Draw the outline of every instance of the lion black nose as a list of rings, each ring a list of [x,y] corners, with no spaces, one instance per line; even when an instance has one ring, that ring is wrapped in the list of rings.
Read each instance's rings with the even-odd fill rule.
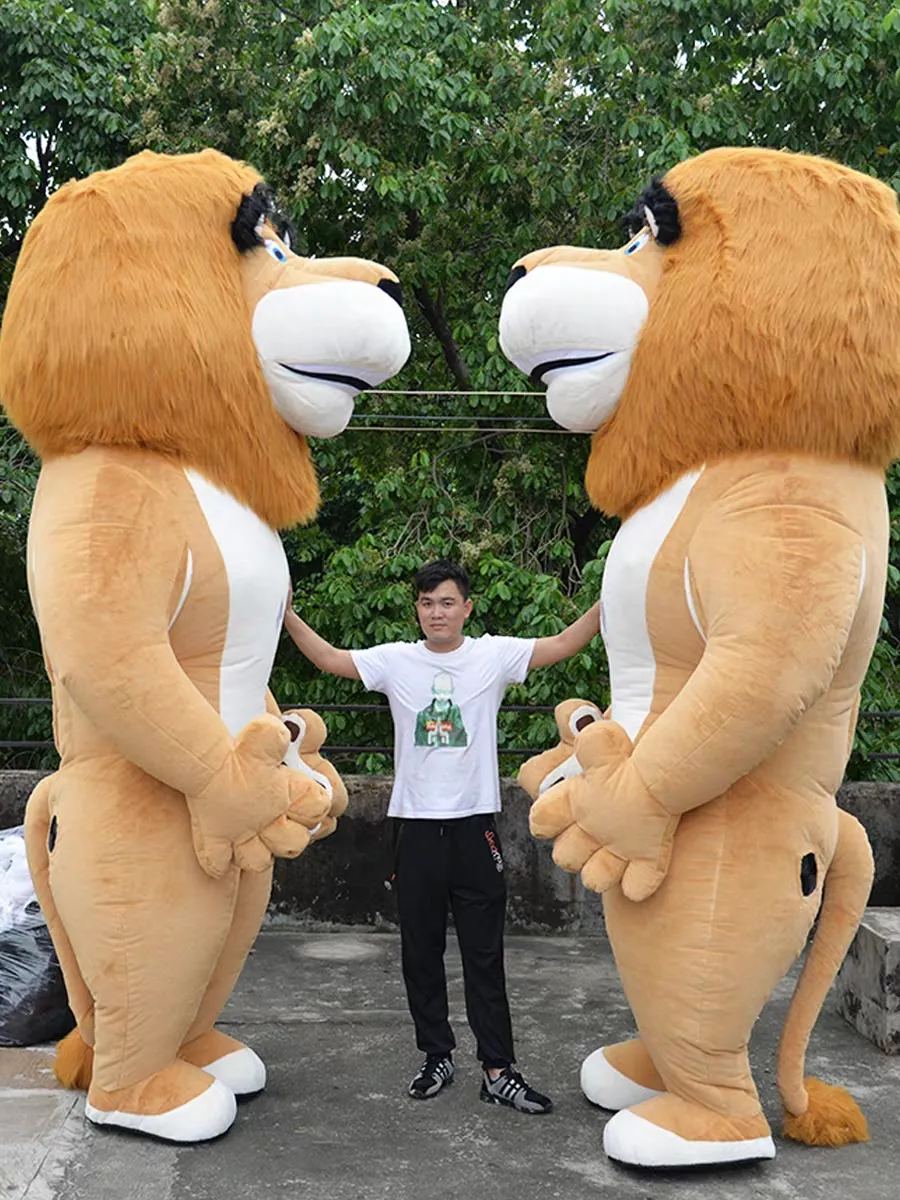
[[[510,272],[507,279],[505,290],[507,292],[521,279],[528,273],[524,266],[519,265],[513,268]]]
[[[401,286],[398,282],[384,278],[379,281],[377,286],[393,299],[402,309],[403,305],[402,290]]]

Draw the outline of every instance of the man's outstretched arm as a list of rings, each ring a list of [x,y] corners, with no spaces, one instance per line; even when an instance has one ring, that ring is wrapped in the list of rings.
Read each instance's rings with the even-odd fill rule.
[[[301,653],[321,670],[339,676],[354,679],[361,678],[349,650],[336,648],[319,635],[293,611],[289,602],[284,619],[285,628]]]
[[[529,670],[554,664],[572,656],[587,645],[600,631],[600,605],[598,601],[579,618],[556,636],[537,638],[529,665]]]

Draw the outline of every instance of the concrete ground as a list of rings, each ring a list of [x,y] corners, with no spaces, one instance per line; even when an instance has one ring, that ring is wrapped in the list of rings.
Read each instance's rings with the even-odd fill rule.
[[[463,1019],[461,972],[455,949],[448,953],[451,1005],[459,1040],[456,1084],[431,1101],[417,1103],[405,1096],[406,1083],[418,1064],[400,978],[398,938],[393,933],[312,933],[276,928],[262,933],[222,1024],[262,1053],[270,1072],[267,1092],[242,1106],[234,1129],[216,1144],[179,1148],[89,1127],[83,1119],[83,1098],[56,1088],[48,1049],[0,1050],[0,1197],[4,1200],[391,1200],[527,1198],[531,1200],[687,1200],[696,1196],[717,1200],[895,1200],[900,1192],[900,1058],[887,1058],[826,1009],[816,1027],[808,1060],[809,1071],[850,1088],[869,1116],[872,1143],[835,1150],[809,1148],[780,1140],[774,1163],[707,1174],[638,1175],[609,1164],[601,1151],[602,1114],[583,1100],[577,1083],[581,1058],[600,1043],[630,1035],[630,1021],[607,944],[601,937],[513,937],[508,940],[507,965],[520,1064],[534,1084],[554,1096],[556,1111],[545,1117],[530,1117],[479,1102],[472,1041]],[[754,1070],[773,1126],[781,1116],[774,1084],[774,1054],[790,988],[784,984],[761,1017],[753,1047]]]

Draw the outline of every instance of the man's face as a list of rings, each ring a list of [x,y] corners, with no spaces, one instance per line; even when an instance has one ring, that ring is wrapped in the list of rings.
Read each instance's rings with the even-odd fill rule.
[[[472,605],[470,600],[464,600],[457,584],[450,579],[439,584],[433,591],[419,594],[416,606],[419,624],[427,640],[436,644],[452,644],[459,640],[464,623],[471,611]]]

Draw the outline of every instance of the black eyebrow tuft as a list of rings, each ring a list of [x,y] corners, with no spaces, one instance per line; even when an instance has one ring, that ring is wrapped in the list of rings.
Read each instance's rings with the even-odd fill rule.
[[[270,220],[276,233],[289,249],[293,249],[296,242],[296,231],[291,221],[282,213],[276,208],[271,215]]]
[[[263,241],[258,232],[258,227],[261,221],[267,221],[290,249],[294,240],[294,230],[289,220],[277,209],[272,193],[266,184],[261,182],[256,184],[251,193],[243,196],[231,226],[232,238],[239,251],[243,253],[262,245]]]
[[[681,229],[677,201],[665,186],[660,177],[656,176],[644,189],[633,208],[622,220],[629,238],[648,224],[645,210],[649,209],[657,226],[656,241],[665,246],[670,245],[680,237]]]

